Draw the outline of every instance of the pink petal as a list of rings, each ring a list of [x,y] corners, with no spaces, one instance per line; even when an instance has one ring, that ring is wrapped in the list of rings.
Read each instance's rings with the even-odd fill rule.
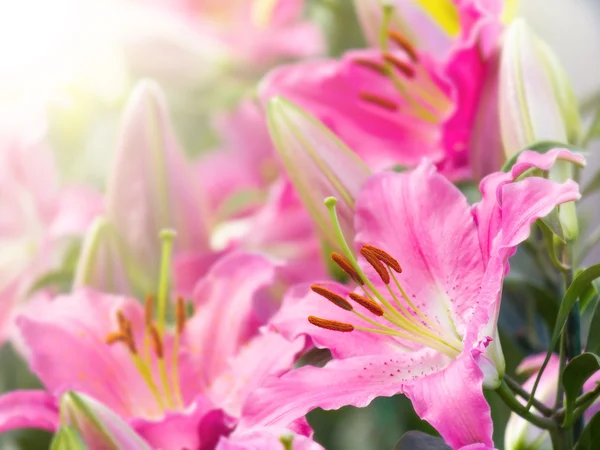
[[[430,165],[423,164],[413,171],[399,174],[387,173],[374,176],[367,182],[357,202],[356,227],[358,233],[356,238],[357,248],[364,244],[371,244],[384,250],[397,259],[402,267],[403,272],[397,276],[404,289],[421,311],[444,327],[450,336],[463,335],[465,321],[468,311],[476,304],[484,268],[477,238],[477,232],[467,201],[460,191]],[[382,281],[365,262],[372,279],[387,293]]]
[[[194,297],[196,309],[194,317],[189,320],[185,330],[184,339],[194,358],[198,360],[197,367],[202,369],[198,376],[208,385],[226,369],[229,358],[237,354],[246,341],[256,332],[261,323],[260,311],[264,304],[272,301],[265,288],[274,282],[276,274],[276,267],[265,258],[259,255],[235,252],[224,256],[211,269],[207,276],[196,285]]]
[[[443,370],[437,372],[415,381],[406,387],[406,394],[411,400],[417,414],[436,428],[441,435],[452,448],[457,448],[471,444],[483,444],[493,447],[492,436],[493,427],[490,408],[483,394],[483,373],[471,355],[464,353]]]
[[[0,432],[23,428],[34,428],[52,431],[56,431],[59,423],[57,404],[53,396],[43,391],[31,391],[20,390],[7,393],[0,396]]]
[[[363,407],[369,404],[377,396],[392,396],[403,391],[407,383],[441,369],[448,364],[449,358],[425,348],[418,352],[365,356],[331,361],[323,368],[305,366],[287,373],[280,378],[267,383],[264,388],[258,389],[250,396],[243,411],[241,422],[244,427],[258,424],[267,425],[287,426],[296,419],[303,416],[314,408],[335,409],[348,405]]]
[[[236,422],[215,406],[206,397],[198,396],[194,402],[183,412],[169,412],[159,420],[154,421],[139,419],[133,420],[131,424],[137,433],[141,436],[154,448],[159,448],[163,450],[180,450],[184,448],[206,450],[213,448],[222,436],[228,436]]]
[[[145,415],[156,409],[156,404],[149,390],[133,364],[124,345],[109,346],[104,342],[109,333],[118,330],[116,313],[120,308],[132,322],[134,330],[143,330],[143,312],[137,302],[126,298],[106,295],[87,290],[82,290],[68,296],[58,297],[45,303],[37,302],[32,310],[19,317],[17,323],[28,351],[30,367],[39,377],[49,391],[58,396],[69,390],[81,392],[99,400],[124,418],[139,415]]]
[[[298,355],[304,347],[303,338],[290,342],[279,334],[274,332],[267,332],[253,338],[232,360],[228,369],[218,378],[214,381],[211,387],[211,398],[230,414],[239,417],[243,405],[247,397],[267,379],[273,376],[278,376],[291,369]]]
[[[255,427],[250,429],[241,431],[237,431],[227,438],[221,438],[215,450],[280,450],[283,448],[282,443],[282,438],[286,438],[291,439],[293,450],[321,450],[323,447],[305,436],[294,434],[290,429],[275,427]]]

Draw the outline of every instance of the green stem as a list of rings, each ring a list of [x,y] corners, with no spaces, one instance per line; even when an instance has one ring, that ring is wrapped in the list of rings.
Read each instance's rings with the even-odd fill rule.
[[[529,422],[543,429],[556,429],[556,422],[548,418],[538,416],[527,410],[523,404],[519,402],[508,385],[504,379],[496,391],[507,406],[515,413]]]
[[[170,275],[171,257],[175,235],[175,231],[168,229],[160,231],[160,238],[162,242],[162,248],[160,265],[159,280],[157,295],[157,325],[159,333],[162,337],[164,333],[166,321],[166,309],[169,285]]]
[[[517,381],[513,379],[509,376],[505,374],[503,379],[513,392],[520,397],[525,400],[529,399],[531,394],[524,389]],[[553,413],[553,409],[545,405],[536,399],[534,398],[532,402],[533,407],[537,409],[540,413],[549,418]]]

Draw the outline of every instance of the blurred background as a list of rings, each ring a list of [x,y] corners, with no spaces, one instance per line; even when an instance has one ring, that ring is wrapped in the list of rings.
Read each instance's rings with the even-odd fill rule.
[[[191,156],[210,151],[219,147],[218,119],[245,97],[252,95],[260,78],[272,67],[287,60],[286,55],[273,58],[256,56],[243,40],[249,33],[261,31],[242,27],[246,24],[225,5],[246,0],[0,0],[0,130],[16,127],[35,134],[40,118],[56,157],[63,183],[83,181],[101,188],[111,162],[124,103],[133,85],[140,79],[150,78],[158,82],[167,94],[174,125],[181,143]],[[565,66],[584,109],[600,96],[600,0],[521,0],[517,10],[555,50]],[[309,417],[317,440],[329,449],[391,449],[407,429],[433,430],[417,418],[406,398],[376,399],[367,409],[347,407],[335,412],[314,411]],[[365,46],[350,0],[307,0],[304,18],[318,24],[326,44],[322,53],[335,57],[347,49]],[[519,335],[527,324],[521,303],[523,293],[513,293],[509,286],[505,291],[501,328],[508,370],[512,370],[524,355],[533,351],[528,340]],[[7,343],[0,351],[0,391],[37,386],[37,382]],[[0,436],[0,449],[47,449],[48,437],[45,433],[24,431]],[[499,434],[509,413],[494,396],[490,397]],[[600,223],[597,208],[590,207],[589,223]],[[599,160],[591,148],[590,165],[597,166]],[[528,264],[525,256],[513,266],[518,277],[518,264]],[[537,338],[540,346],[547,337],[542,330]],[[496,438],[497,445],[502,445],[503,439]]]

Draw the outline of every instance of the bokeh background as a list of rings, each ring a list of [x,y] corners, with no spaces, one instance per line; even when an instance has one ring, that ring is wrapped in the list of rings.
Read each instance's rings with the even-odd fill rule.
[[[0,127],[22,127],[27,132],[36,133],[29,116],[32,110],[47,118],[47,130],[64,182],[81,181],[101,187],[111,162],[123,106],[132,86],[142,78],[154,78],[166,92],[178,136],[187,152],[196,155],[218,149],[220,142],[216,124],[220,115],[230,110],[243,98],[252,94],[259,80],[276,62],[246,63],[236,49],[225,46],[204,29],[203,20],[181,12],[177,0],[0,0]],[[565,66],[584,110],[600,96],[600,0],[522,0],[517,9],[557,53]],[[407,399],[400,397],[376,399],[369,407],[362,409],[347,407],[333,412],[313,411],[309,417],[317,440],[329,449],[391,449],[407,429],[434,430],[416,417]],[[542,349],[548,337],[544,326],[530,321],[539,305],[534,293],[511,292],[509,278],[505,290],[500,327],[509,372],[525,355]],[[306,17],[318,23],[325,35],[328,55],[335,56],[348,49],[365,46],[350,0],[308,0],[306,4]],[[0,391],[38,386],[37,382],[8,343],[0,351]],[[48,446],[49,436],[43,432],[21,431],[0,436],[0,449],[42,449]],[[495,418],[497,445],[503,445],[501,435],[509,412],[493,393],[489,396]],[[596,207],[599,198],[590,198],[584,204],[590,234],[600,222],[600,209]],[[510,277],[519,277],[519,266],[531,267],[527,254],[518,254]],[[600,165],[597,146],[590,149],[589,161],[592,168]],[[316,353],[307,358],[312,365],[322,363],[327,355]],[[218,11],[209,20],[220,26],[228,26]]]

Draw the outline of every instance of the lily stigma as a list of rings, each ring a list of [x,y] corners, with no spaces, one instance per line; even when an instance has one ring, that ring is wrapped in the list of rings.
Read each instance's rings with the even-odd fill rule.
[[[381,53],[381,59],[377,60],[366,57],[356,57],[352,59],[354,63],[371,71],[389,80],[392,90],[386,89],[386,95],[363,90],[359,91],[359,99],[392,113],[402,109],[402,112],[430,123],[438,123],[450,113],[452,102],[446,93],[431,76],[420,60],[418,52],[409,39],[398,31],[390,28],[390,22],[394,12],[392,6],[388,5],[383,7],[383,19],[379,35],[379,46]],[[394,44],[395,49],[390,49],[390,42]],[[398,98],[389,94],[398,93]],[[398,51],[404,52],[402,56]]]
[[[182,398],[179,374],[178,360],[181,336],[185,328],[186,322],[186,307],[183,297],[179,296],[176,301],[174,314],[175,318],[175,328],[173,333],[171,359],[170,367],[167,367],[166,336],[167,302],[169,281],[170,261],[175,233],[171,230],[161,230],[160,237],[162,242],[161,263],[157,297],[148,294],[145,299],[143,333],[135,333],[132,323],[121,310],[117,311],[118,330],[107,335],[105,341],[108,346],[120,343],[125,345],[132,362],[155,399],[157,409],[146,413],[151,417],[160,417],[167,411],[182,410],[185,405]],[[142,343],[136,342],[136,336],[142,336]]]
[[[318,327],[340,332],[350,332],[357,330],[385,335],[396,338],[399,346],[406,347],[406,341],[425,346],[440,352],[454,359],[463,349],[462,339],[453,324],[449,327],[443,327],[438,318],[428,317],[410,297],[403,288],[396,275],[402,272],[399,262],[384,250],[372,245],[361,245],[360,254],[376,273],[369,277],[360,266],[344,236],[337,215],[336,208],[337,200],[333,197],[328,197],[325,201],[335,232],[344,255],[333,252],[330,258],[362,289],[362,294],[352,292],[348,294],[349,299],[366,310],[371,317],[356,310],[349,300],[323,286],[313,283],[311,290],[325,298],[337,306],[357,316],[363,321],[365,326],[360,326],[313,316],[308,317],[309,322]],[[386,290],[376,287],[372,280],[373,276],[378,276],[384,284]]]

